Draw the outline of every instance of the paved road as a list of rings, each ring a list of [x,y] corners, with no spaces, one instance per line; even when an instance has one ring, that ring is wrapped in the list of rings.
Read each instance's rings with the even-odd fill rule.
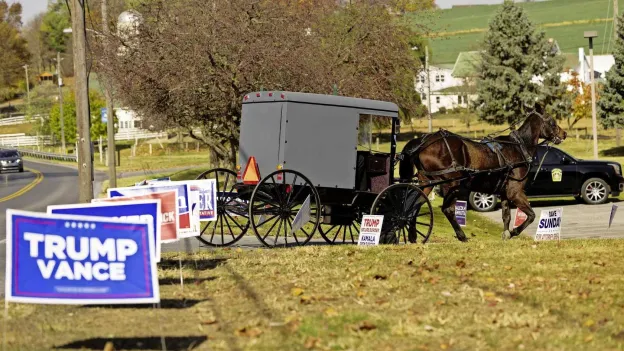
[[[531,236],[535,235],[539,221],[541,210],[554,209],[552,208],[563,207],[562,231],[561,236],[562,239],[596,238],[624,238],[624,204],[616,199],[612,199],[608,202],[601,205],[592,205],[580,204],[574,200],[531,201],[531,205],[536,213],[536,219],[523,233]],[[483,214],[496,222],[502,223],[501,214],[501,209]],[[610,229],[608,224],[612,206],[614,204],[619,206]],[[516,209],[512,207],[512,227]]]
[[[0,295],[4,295],[5,258],[6,218],[6,209],[10,208],[30,211],[45,212],[48,205],[74,203],[78,202],[78,193],[77,189],[78,179],[77,170],[68,167],[25,161],[25,173],[0,173],[0,290]]]

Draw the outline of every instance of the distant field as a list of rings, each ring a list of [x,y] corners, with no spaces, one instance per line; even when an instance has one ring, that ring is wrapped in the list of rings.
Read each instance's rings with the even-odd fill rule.
[[[532,22],[543,28],[547,36],[555,38],[564,52],[576,53],[579,47],[587,47],[587,40],[583,38],[583,32],[587,30],[597,30],[599,36],[594,44],[596,54],[606,53],[613,24],[611,20],[613,13],[612,5],[607,15],[607,9],[612,0],[553,0],[544,2],[528,3],[520,3],[526,10]],[[479,49],[485,31],[490,20],[500,5],[480,5],[474,6],[458,7],[446,10],[441,10],[437,13],[439,17],[434,21],[433,28],[435,35],[442,36],[432,39],[432,62],[437,63],[454,63],[459,52]],[[619,0],[620,8],[624,5],[624,0]]]

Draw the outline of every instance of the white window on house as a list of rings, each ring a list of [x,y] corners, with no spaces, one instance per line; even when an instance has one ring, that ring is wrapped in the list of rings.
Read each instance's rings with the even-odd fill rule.
[[[460,95],[458,95],[458,104],[461,104],[462,102],[462,96]]]
[[[438,96],[436,96],[436,103],[439,104],[440,102],[440,97]]]
[[[141,121],[135,120],[134,123],[134,128],[141,128]]]
[[[436,74],[435,78],[436,82],[444,82],[445,80],[445,75],[443,74]]]
[[[421,93],[421,100],[426,100],[427,99],[427,95],[425,93]]]

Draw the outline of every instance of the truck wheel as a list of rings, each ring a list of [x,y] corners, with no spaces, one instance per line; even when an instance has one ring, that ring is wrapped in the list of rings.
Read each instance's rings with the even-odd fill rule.
[[[472,209],[478,212],[489,212],[494,210],[497,205],[497,198],[495,195],[482,193],[478,192],[471,192],[469,196],[469,203]]]
[[[610,189],[608,184],[604,180],[600,178],[590,178],[583,183],[581,190],[581,196],[585,203],[592,205],[605,203],[608,199],[610,193]]]

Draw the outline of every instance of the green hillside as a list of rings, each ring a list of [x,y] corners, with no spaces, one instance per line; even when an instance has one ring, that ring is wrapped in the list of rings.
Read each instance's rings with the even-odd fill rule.
[[[551,0],[548,1],[518,4],[525,8],[530,18],[539,28],[543,29],[548,37],[552,37],[557,40],[562,51],[569,53],[577,53],[579,47],[588,47],[587,39],[583,39],[583,31],[594,30],[598,32],[599,37],[595,40],[594,47],[596,54],[610,53],[614,42],[608,43],[612,35],[612,23],[611,18],[613,14],[612,0]],[[476,5],[457,7],[450,9],[437,11],[437,17],[432,26],[433,33],[431,46],[433,63],[454,63],[459,52],[464,51],[478,50],[489,21],[494,14],[499,5]],[[620,9],[624,8],[624,0],[619,0]]]

